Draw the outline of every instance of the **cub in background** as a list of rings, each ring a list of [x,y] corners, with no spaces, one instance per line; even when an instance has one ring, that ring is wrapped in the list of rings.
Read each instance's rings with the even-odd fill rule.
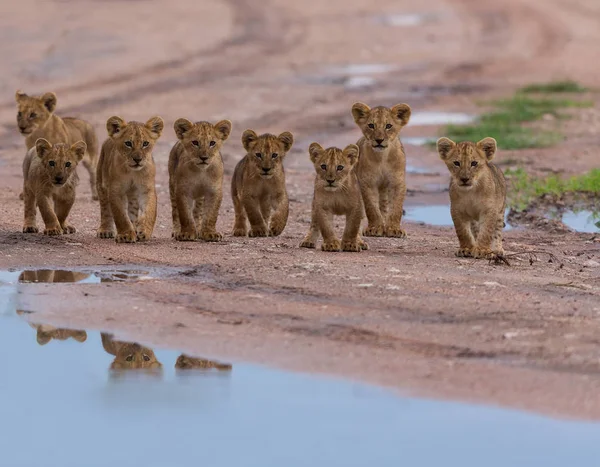
[[[224,236],[215,229],[223,194],[223,161],[220,152],[222,145],[230,135],[232,125],[229,120],[222,120],[214,125],[205,121],[193,123],[182,117],[174,123],[174,129],[178,139],[170,153],[168,166],[169,172],[169,185],[173,223],[173,237],[180,241],[193,241],[199,238],[206,241],[220,241]]]
[[[447,138],[440,138],[437,142],[437,147],[440,157],[446,164],[451,175],[450,190],[451,214],[460,245],[456,255],[460,257],[489,258],[503,254],[502,241],[502,230],[504,226],[504,214],[506,202],[506,182],[502,171],[490,162],[494,157],[497,149],[496,139],[487,137],[477,143],[467,142],[456,143]]]
[[[164,126],[163,120],[159,117],[150,118],[145,124],[133,121],[128,123],[118,116],[113,116],[106,121],[108,137],[103,144],[98,165],[97,176],[98,191],[100,200],[101,216],[100,226],[97,233],[98,238],[113,238],[115,224],[117,232],[115,239],[117,243],[130,243],[151,239],[157,215],[157,198],[155,186],[155,165],[152,154],[153,147],[160,136]]]
[[[24,198],[24,233],[35,233],[39,231],[36,225],[36,205],[40,210],[45,226],[44,234],[51,235],[71,234],[76,232],[75,228],[67,223],[67,218],[75,201],[77,184],[79,180],[76,170],[77,165],[82,159],[86,151],[86,142],[79,141],[72,145],[60,143],[53,145],[45,139],[41,138],[36,141],[36,145],[27,152],[23,164],[24,186],[23,190]]]
[[[355,169],[357,163],[359,159],[359,147],[353,144],[349,145],[343,150],[333,147],[325,149],[314,141],[309,148],[310,158],[314,165],[316,172],[310,229],[300,246],[307,248],[315,248],[320,233],[323,238],[322,251],[346,251],[359,252],[364,249],[368,249],[368,245],[361,239],[359,231],[364,215],[364,209],[358,180]],[[333,215],[345,215],[346,223],[341,244],[334,232]]]
[[[381,106],[372,108],[361,102],[352,105],[352,116],[364,135],[357,143],[360,150],[360,157],[356,170],[368,221],[368,225],[362,235],[380,237],[406,237],[406,233],[401,227],[404,200],[406,195],[406,183],[405,179],[406,159],[403,146],[399,139],[400,130],[410,121],[411,109],[407,104],[399,104],[389,108]]]
[[[289,209],[289,204],[285,180],[283,161],[293,144],[293,135],[289,132],[284,132],[277,136],[270,134],[263,134],[259,136],[252,130],[246,130],[242,136],[242,144],[247,153],[238,163],[235,168],[232,180],[231,191],[235,212],[234,236],[246,236],[248,232],[247,221],[251,222],[249,237],[257,237],[276,236],[280,235],[286,226]]]
[[[25,143],[28,150],[35,146],[36,141],[41,137],[53,144],[62,143],[71,145],[80,140],[85,141],[87,148],[82,163],[89,173],[92,196],[94,200],[98,199],[96,184],[96,169],[98,154],[98,141],[93,127],[87,122],[78,118],[66,117],[62,118],[53,113],[57,104],[57,96],[51,92],[47,92],[40,97],[30,96],[21,91],[17,91],[15,97],[18,106],[17,121],[20,133],[25,136]],[[21,193],[20,198],[24,199]]]

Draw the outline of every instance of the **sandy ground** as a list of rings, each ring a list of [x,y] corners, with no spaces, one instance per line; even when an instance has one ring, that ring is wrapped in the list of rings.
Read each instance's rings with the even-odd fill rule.
[[[514,254],[511,267],[455,258],[456,239],[452,228],[407,223],[408,239],[371,239],[369,252],[331,254],[297,248],[308,227],[313,174],[306,150],[314,139],[325,145],[345,145],[359,138],[348,109],[358,99],[373,105],[408,102],[414,111],[477,111],[476,100],[510,93],[519,85],[568,77],[594,87],[600,80],[596,45],[600,39],[600,4],[594,0],[508,0],[501,2],[464,0],[380,1],[375,11],[373,2],[345,0],[291,2],[280,0],[77,2],[24,0],[0,5],[0,57],[3,73],[0,89],[0,267],[146,267],[155,280],[95,285],[22,285],[22,308],[35,311],[35,318],[77,328],[109,330],[136,339],[208,356],[265,363],[286,368],[346,376],[390,386],[411,394],[490,403],[570,417],[600,419],[600,245],[594,235],[516,229],[505,233],[505,249]],[[105,138],[104,121],[113,114],[142,121],[157,113],[165,119],[166,129],[155,149],[159,210],[155,238],[147,244],[120,245],[93,237],[99,221],[99,208],[90,198],[87,174],[82,169],[79,196],[70,219],[80,232],[59,238],[21,234],[22,205],[18,198],[24,142],[16,130],[14,93],[17,88],[33,94],[53,90],[58,94],[58,114],[84,117],[94,124],[101,140]],[[221,244],[172,242],[166,162],[175,137],[171,124],[181,116],[196,120],[230,118],[235,128],[224,149],[228,188],[233,167],[242,154],[240,135],[245,128],[272,132],[293,131],[297,141],[285,164],[292,210],[286,231],[276,239],[238,239],[228,235]],[[577,112],[566,128],[568,139],[553,149],[499,153],[498,162],[521,159],[534,171],[556,170],[576,174],[597,165],[599,113],[594,109]],[[447,176],[434,151],[406,144],[410,165],[431,169],[434,173],[408,176],[407,207],[447,203]],[[230,233],[234,214],[227,187],[218,227]],[[404,136],[435,136],[437,127],[408,124]],[[374,69],[355,72],[347,66],[378,65]],[[358,79],[370,86],[355,88]]]

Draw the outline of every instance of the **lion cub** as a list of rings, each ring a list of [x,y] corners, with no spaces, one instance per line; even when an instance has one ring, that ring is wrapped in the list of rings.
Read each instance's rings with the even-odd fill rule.
[[[157,359],[152,349],[141,345],[137,343],[133,343],[114,340],[114,335],[106,333],[101,333],[101,339],[104,350],[115,357],[110,366],[110,370],[130,370],[137,369],[158,371],[162,369],[162,365]]]
[[[447,138],[440,138],[437,142],[437,148],[441,159],[446,163],[451,175],[450,188],[451,214],[460,245],[457,256],[480,258],[489,258],[503,254],[502,241],[502,230],[504,226],[504,215],[506,200],[506,183],[503,173],[491,162],[497,150],[496,140],[488,136],[477,143],[467,142],[456,143]]]
[[[222,234],[216,231],[216,224],[222,200],[223,162],[220,151],[222,145],[231,134],[231,121],[223,120],[213,125],[207,122],[193,123],[181,117],[174,123],[174,130],[179,140],[172,148],[169,159],[169,184],[173,223],[173,236],[180,241],[192,241],[198,238],[207,241],[219,241],[223,238]]]
[[[36,205],[40,210],[45,226],[44,234],[49,235],[71,234],[76,232],[75,228],[67,223],[67,218],[75,201],[77,184],[79,179],[76,170],[77,165],[82,159],[86,150],[86,142],[79,141],[72,145],[60,143],[53,145],[45,139],[41,138],[36,141],[36,145],[27,152],[23,164],[24,186],[24,233],[35,233],[39,231],[36,225]]]
[[[364,214],[364,209],[355,168],[359,158],[359,147],[353,144],[349,145],[343,150],[333,147],[325,149],[314,141],[309,148],[310,158],[314,165],[316,172],[312,210],[312,216],[310,229],[300,246],[307,248],[314,248],[320,232],[323,238],[322,251],[350,251],[359,252],[363,249],[368,249],[368,245],[361,240],[359,231]],[[333,215],[346,215],[346,224],[341,243],[336,237],[333,228]]]
[[[37,139],[43,138],[54,144],[59,143],[72,144],[80,140],[84,141],[87,146],[86,154],[82,162],[89,174],[93,200],[98,200],[96,184],[96,168],[98,153],[98,141],[93,127],[87,122],[80,119],[67,117],[62,118],[53,113],[57,104],[57,96],[51,92],[46,93],[40,97],[30,96],[21,91],[17,91],[15,97],[18,107],[17,122],[20,133],[25,136],[25,143],[28,150],[35,146]]]
[[[405,237],[406,233],[400,226],[403,213],[403,205],[406,193],[406,184],[405,180],[406,160],[403,146],[399,139],[400,130],[410,121],[411,109],[407,104],[399,104],[389,108],[380,106],[372,109],[364,103],[355,103],[352,107],[352,114],[356,123],[363,133],[363,137],[357,142],[360,150],[360,158],[356,169],[369,226],[362,232],[366,236]]]
[[[242,142],[247,153],[238,163],[235,168],[232,181],[231,190],[235,213],[234,236],[244,236],[248,234],[247,219],[250,223],[249,237],[279,236],[287,224],[289,204],[285,181],[283,160],[293,145],[293,135],[289,132],[284,132],[277,136],[270,134],[265,134],[258,136],[253,130],[246,130],[242,136]]]
[[[203,358],[191,357],[182,353],[177,359],[175,364],[175,368],[179,370],[214,369],[222,371],[228,371],[232,369],[232,365],[209,360]]]
[[[164,125],[163,120],[159,117],[150,118],[145,124],[133,121],[128,123],[118,116],[112,116],[107,122],[108,139],[102,145],[97,174],[97,180],[101,211],[101,220],[97,235],[101,238],[111,238],[115,236],[114,228],[116,223],[117,234],[115,240],[119,243],[130,243],[149,240],[153,233],[157,212],[157,198],[155,186],[155,175],[156,171],[152,151],[155,143],[161,135]]]

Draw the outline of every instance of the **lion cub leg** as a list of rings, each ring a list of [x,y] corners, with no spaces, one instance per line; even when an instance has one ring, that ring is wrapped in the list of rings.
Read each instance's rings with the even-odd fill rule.
[[[318,241],[320,233],[316,218],[314,204],[311,214],[311,220],[310,227],[308,232],[300,244],[300,247],[305,248],[316,248],[316,242]]]
[[[64,234],[69,234],[76,233],[76,228],[72,226],[67,222],[67,218],[73,205],[75,201],[75,191],[71,190],[69,193],[64,195],[65,196],[55,198],[54,206],[57,218],[61,226],[62,230]]]
[[[181,190],[176,191],[176,207],[178,214],[178,218],[180,226],[179,230],[175,234],[175,239],[179,241],[195,241],[197,238],[197,234],[196,225],[192,216],[192,204],[193,200],[190,194],[187,191]]]
[[[97,190],[96,173],[96,165],[94,162],[94,158],[87,152],[85,156],[81,162],[85,169],[88,171],[89,175],[92,195],[92,200],[98,200],[99,198]]]
[[[495,230],[493,235],[492,248],[495,254],[500,255],[504,255],[504,252],[502,244],[502,233],[504,226],[504,211],[498,216]]]
[[[285,195],[278,200],[277,201],[277,206],[275,211],[270,221],[269,236],[278,236],[282,233],[286,226],[289,213],[289,204],[288,197]]]
[[[472,254],[474,258],[491,258],[494,253],[492,250],[492,243],[495,241],[499,224],[498,217],[495,213],[488,213],[483,220]]]
[[[140,192],[138,192],[137,201],[139,204],[139,214],[135,225],[137,241],[146,241],[150,239],[153,233],[157,214],[157,195],[154,186],[147,188],[142,188]]]
[[[113,193],[110,202],[110,210],[116,226],[117,234],[115,238],[117,243],[132,243],[136,242],[136,232],[127,212],[125,207],[128,205],[126,193]]]
[[[37,233],[38,229],[36,225],[36,199],[34,191],[30,188],[24,187],[23,193],[24,203],[24,220],[23,233]]]
[[[381,213],[379,203],[379,191],[378,187],[371,184],[361,183],[360,188],[368,222],[368,227],[364,230],[363,235],[368,236],[380,237],[384,235],[385,226],[384,225],[384,219]]]
[[[394,186],[390,187],[391,200],[391,204],[389,208],[389,216],[386,223],[385,230],[385,236],[388,237],[406,238],[406,232],[401,227],[401,221],[403,213],[403,206],[406,193],[406,186],[402,181]]]
[[[196,225],[197,235],[198,239],[200,236],[201,228],[202,224],[204,208],[205,204],[203,195],[196,198],[193,204],[193,211],[192,216]]]
[[[197,225],[201,225],[200,233],[200,237],[202,240],[211,242],[220,241],[223,239],[223,235],[216,230],[216,224],[222,200],[222,190],[208,191],[204,196],[204,206],[205,204],[204,215],[201,224],[197,222]],[[195,211],[198,206],[202,207],[202,202],[197,200]]]
[[[456,252],[456,256],[461,257],[471,257],[475,242],[471,229],[471,220],[464,215],[451,209],[451,214],[459,242],[459,250]]]
[[[346,223],[344,232],[342,238],[342,250],[352,252],[361,252],[365,244],[359,236],[360,227],[362,219],[362,214],[361,209],[354,209],[346,214]]]
[[[340,241],[336,238],[333,226],[333,212],[323,210],[319,208],[316,212],[316,221],[323,238],[322,249],[324,251],[340,251],[341,247]]]
[[[54,235],[61,235],[63,232],[62,228],[55,212],[52,206],[52,201],[50,197],[46,195],[42,195],[37,197],[37,203],[41,214],[45,224],[44,234],[53,236]]]
[[[98,191],[100,203],[100,209],[101,217],[100,226],[97,232],[97,238],[113,238],[115,234],[115,226],[111,209],[107,190],[99,184]]]
[[[262,213],[257,199],[248,196],[242,201],[251,227],[249,234],[250,237],[266,237],[268,234],[267,225]]]
[[[245,209],[242,203],[238,197],[233,197],[233,202],[235,214],[235,221],[233,231],[233,236],[246,236],[248,233],[247,221],[247,217]]]

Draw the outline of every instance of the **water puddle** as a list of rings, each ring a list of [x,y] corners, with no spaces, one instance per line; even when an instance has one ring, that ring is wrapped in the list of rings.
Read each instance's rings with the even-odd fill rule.
[[[454,225],[451,217],[449,205],[428,205],[426,206],[418,206],[406,207],[406,213],[404,217],[406,220],[422,224],[437,226],[448,226],[453,227]],[[511,230],[513,227],[507,222],[508,212],[508,208],[505,213],[505,226],[504,230]]]
[[[478,467],[591,465],[600,455],[598,443],[600,424],[557,420],[517,411],[475,405],[401,397],[388,390],[356,383],[281,371],[253,365],[222,362],[128,340],[97,331],[58,328],[35,321],[35,314],[17,313],[14,308],[0,317],[1,393],[0,412],[4,426],[9,427],[0,438],[0,448],[4,465],[34,467],[47,463],[48,456],[60,457],[60,467],[101,467],[112,464],[150,467],[207,465],[214,467],[257,465],[264,467],[330,467],[336,465],[394,467],[402,464],[423,466],[455,465]],[[5,282],[18,280],[19,271],[0,274],[0,291],[15,288]],[[9,305],[0,292],[1,307],[8,310]]]
[[[596,233],[600,232],[600,212],[583,209],[575,209],[571,210],[560,208],[541,206],[528,211],[518,212],[511,212],[511,221],[516,225],[522,225],[530,227],[558,233],[564,233],[571,231],[586,233]]]
[[[570,228],[578,232],[591,233],[595,233],[600,232],[600,212],[594,212],[586,210],[579,211],[566,211],[559,217],[562,222]]]
[[[416,112],[411,115],[409,124],[413,126],[438,125],[445,125],[449,124],[460,125],[468,124],[474,121],[475,117],[469,114],[457,112],[456,113],[450,112],[425,111],[421,112]]]

